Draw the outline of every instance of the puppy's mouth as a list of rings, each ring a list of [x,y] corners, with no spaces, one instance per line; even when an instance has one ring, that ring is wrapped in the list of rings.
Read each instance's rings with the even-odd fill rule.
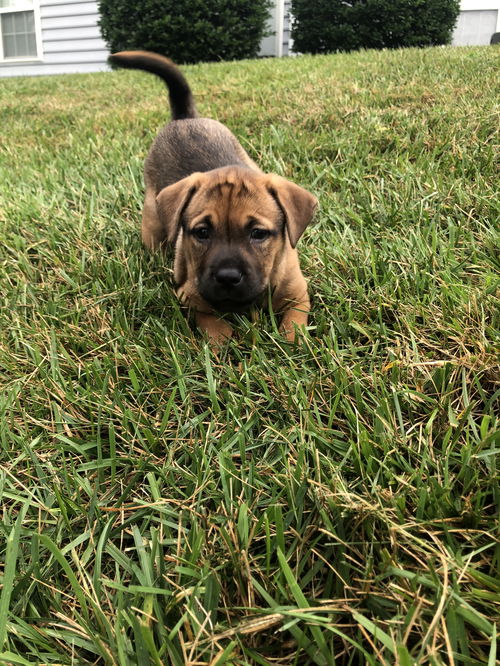
[[[221,313],[239,313],[243,314],[249,312],[258,302],[260,298],[260,294],[254,297],[245,299],[241,298],[205,298],[212,307]]]

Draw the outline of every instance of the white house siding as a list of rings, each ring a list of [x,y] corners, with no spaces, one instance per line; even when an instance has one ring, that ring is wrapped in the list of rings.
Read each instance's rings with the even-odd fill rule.
[[[278,56],[282,55],[282,42],[283,28],[284,8],[285,0],[275,0],[274,5],[271,7],[269,19],[267,23],[267,29],[271,34],[262,40],[259,53],[260,56]]]
[[[291,0],[275,0],[270,11],[270,17],[267,27],[272,34],[262,40],[259,56],[283,56],[287,55],[291,52],[290,23],[291,18],[290,14]]]
[[[70,73],[103,71],[109,69],[106,61],[109,52],[101,36],[98,24],[99,14],[96,0],[40,0],[40,18],[43,54],[40,61],[0,61],[0,77],[7,76]]]
[[[461,5],[461,9],[453,35],[452,44],[456,46],[475,45],[485,45],[490,43],[491,37],[495,32],[500,32],[500,0],[462,0]]]
[[[496,31],[498,11],[492,10],[474,10],[460,13],[454,32],[452,44],[456,46],[479,45],[486,45],[490,43],[491,37]]]
[[[284,17],[283,24],[282,47],[282,55],[289,55],[292,51],[293,46],[293,42],[291,38],[291,0],[284,0]]]

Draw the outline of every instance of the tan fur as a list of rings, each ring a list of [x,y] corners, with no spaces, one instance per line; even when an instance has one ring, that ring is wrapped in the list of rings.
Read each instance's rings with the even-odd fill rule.
[[[273,310],[282,314],[281,329],[289,340],[295,339],[296,327],[306,326],[310,306],[306,282],[300,270],[296,244],[313,216],[318,201],[309,192],[277,175],[263,173],[251,159],[228,129],[216,121],[197,117],[189,87],[173,63],[154,54],[129,52],[113,56],[114,61],[124,66],[146,69],[162,77],[170,88],[170,77],[183,87],[178,99],[171,99],[172,108],[179,116],[161,130],[150,151],[145,164],[145,197],[142,221],[142,240],[149,249],[156,250],[171,244],[175,246],[174,275],[178,296],[184,304],[194,311],[198,326],[207,333],[213,345],[218,345],[231,336],[232,329],[219,312],[241,311],[248,306],[267,304],[270,295]]]

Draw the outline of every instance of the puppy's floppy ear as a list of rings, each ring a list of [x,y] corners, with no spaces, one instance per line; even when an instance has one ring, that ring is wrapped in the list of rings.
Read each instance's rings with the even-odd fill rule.
[[[191,199],[200,186],[203,174],[199,173],[194,173],[189,176],[177,182],[162,189],[159,193],[156,198],[157,209],[160,221],[164,224],[168,242],[174,243],[179,231],[182,215],[191,200]]]
[[[311,221],[318,204],[317,198],[301,187],[277,175],[270,175],[268,178],[267,188],[276,200],[284,215],[291,246],[295,247],[299,239],[306,227]]]

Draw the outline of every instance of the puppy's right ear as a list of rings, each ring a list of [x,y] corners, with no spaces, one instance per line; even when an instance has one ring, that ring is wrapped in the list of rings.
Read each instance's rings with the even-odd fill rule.
[[[156,198],[157,209],[160,221],[164,225],[168,242],[173,244],[179,232],[182,216],[193,196],[200,186],[200,182],[202,177],[202,173],[195,173],[173,184],[166,187],[160,191]]]

